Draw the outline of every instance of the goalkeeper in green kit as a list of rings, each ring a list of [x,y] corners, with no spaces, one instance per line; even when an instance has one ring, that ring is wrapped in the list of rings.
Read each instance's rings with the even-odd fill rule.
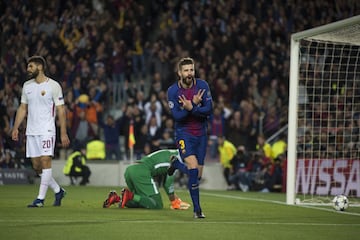
[[[190,204],[182,201],[174,192],[174,176],[168,176],[167,171],[170,165],[171,158],[175,157],[180,158],[179,153],[177,149],[168,149],[166,150],[159,150],[145,156],[134,164],[127,167],[124,174],[125,180],[128,187],[123,189],[122,190],[121,198],[114,190],[110,192],[108,197],[104,202],[102,207],[107,208],[116,203],[122,208],[126,207],[131,208],[163,209],[163,205],[162,198],[157,185],[155,178],[160,178],[164,179],[163,184],[164,189],[171,203],[171,209],[180,209],[184,210],[189,208]]]

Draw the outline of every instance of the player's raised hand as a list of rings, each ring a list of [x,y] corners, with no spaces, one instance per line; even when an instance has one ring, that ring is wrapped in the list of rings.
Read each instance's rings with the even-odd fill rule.
[[[195,105],[198,105],[202,100],[202,98],[205,92],[205,89],[200,89],[196,95],[194,95],[192,100]]]
[[[179,96],[179,102],[185,110],[191,111],[193,107],[191,100],[189,100],[184,96],[186,95],[183,95]]]

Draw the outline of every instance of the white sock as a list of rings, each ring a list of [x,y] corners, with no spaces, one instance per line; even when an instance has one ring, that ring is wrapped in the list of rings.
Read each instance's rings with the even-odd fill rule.
[[[49,169],[43,169],[42,171],[40,183],[39,189],[39,193],[37,198],[40,199],[44,200],[48,189],[49,184],[52,177],[52,170],[51,168]]]
[[[53,177],[52,177],[49,183],[50,188],[55,192],[53,193],[58,193],[60,191],[60,187],[59,185]]]

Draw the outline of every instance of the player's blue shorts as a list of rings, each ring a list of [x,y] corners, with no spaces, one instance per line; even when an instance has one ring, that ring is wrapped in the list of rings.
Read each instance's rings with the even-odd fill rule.
[[[205,158],[207,149],[207,137],[206,135],[202,136],[194,136],[184,133],[182,134],[177,134],[176,140],[177,146],[179,150],[181,158],[183,159],[191,155],[195,155],[198,161],[199,166],[200,165],[204,165]]]

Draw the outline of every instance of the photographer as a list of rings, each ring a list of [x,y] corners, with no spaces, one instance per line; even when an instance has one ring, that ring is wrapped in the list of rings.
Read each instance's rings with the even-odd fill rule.
[[[246,149],[243,145],[240,145],[237,149],[236,155],[235,155],[231,161],[232,169],[232,173],[230,177],[229,178],[230,183],[234,186],[236,190],[241,190],[240,183],[240,177],[243,176],[243,173],[248,172],[248,165],[250,158],[248,153]]]

